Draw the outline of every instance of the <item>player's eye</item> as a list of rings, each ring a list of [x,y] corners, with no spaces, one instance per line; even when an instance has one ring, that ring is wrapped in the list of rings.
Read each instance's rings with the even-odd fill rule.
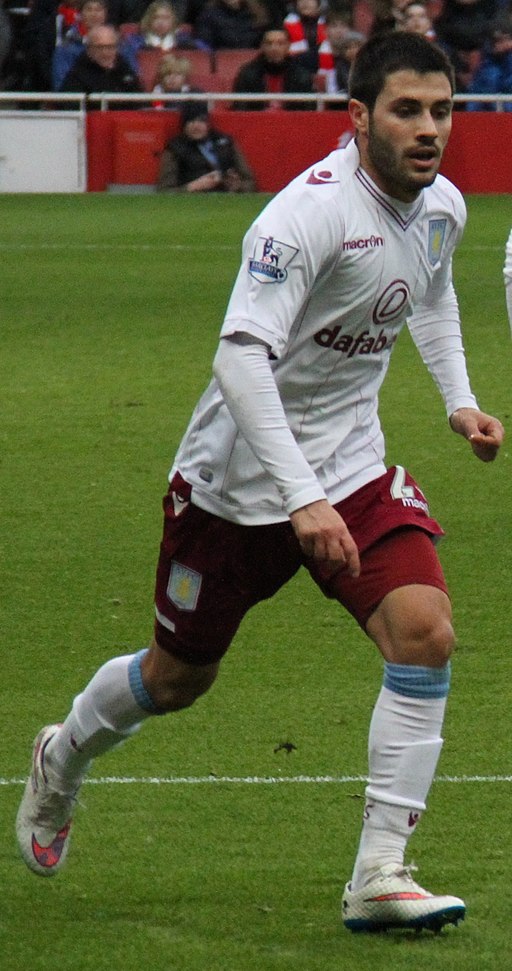
[[[434,109],[432,113],[434,118],[442,120],[450,116],[451,114],[451,105],[442,106]]]
[[[408,104],[404,104],[396,107],[395,110],[396,115],[401,118],[405,118],[412,117],[418,113],[418,107],[414,105]]]

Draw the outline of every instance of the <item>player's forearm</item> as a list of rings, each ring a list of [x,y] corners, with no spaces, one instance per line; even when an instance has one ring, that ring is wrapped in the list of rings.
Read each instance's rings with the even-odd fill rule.
[[[433,377],[443,397],[448,417],[460,408],[478,408],[477,402],[471,388],[467,371],[465,353],[462,340],[457,302],[454,293],[450,292],[433,306],[418,309],[409,323],[410,332],[423,360]]]
[[[325,494],[290,430],[268,358],[268,349],[261,343],[240,344],[228,339],[222,339],[214,361],[214,372],[229,410],[238,428],[257,458],[276,484],[288,514],[312,502],[325,498]]]

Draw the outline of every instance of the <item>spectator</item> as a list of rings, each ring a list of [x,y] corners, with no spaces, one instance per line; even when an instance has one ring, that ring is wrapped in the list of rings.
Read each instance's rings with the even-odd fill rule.
[[[484,50],[482,61],[473,78],[468,88],[469,92],[476,94],[512,94],[512,14],[502,14],[495,20],[490,39]],[[467,104],[467,111],[487,111],[496,110],[497,102],[471,102]],[[506,101],[502,106],[505,111],[512,111],[512,103]]]
[[[274,96],[270,101],[234,102],[234,109],[245,111],[284,108],[290,110],[306,110],[315,108],[315,102],[283,102],[281,96],[290,93],[313,93],[313,82],[311,73],[290,55],[290,44],[288,32],[284,29],[265,31],[258,55],[240,68],[235,80],[233,88],[234,93],[267,93]]]
[[[206,192],[249,192],[255,189],[254,177],[245,159],[235,143],[232,137],[212,127],[207,110],[203,105],[191,104],[182,111],[183,128],[181,134],[171,139],[164,149],[157,188],[161,191]]]
[[[56,18],[56,45],[60,44],[66,40],[69,36],[75,36],[80,32],[78,27],[80,20],[79,0],[65,0],[65,2],[59,3],[57,7]]]
[[[290,4],[285,0],[258,0],[252,6],[256,13],[258,25],[267,29],[282,27],[283,21],[288,12]],[[187,0],[184,4],[183,22],[194,32],[199,17],[205,9],[211,4],[211,0]]]
[[[266,10],[267,18],[266,29],[278,29],[282,27],[284,20],[288,13],[291,5],[287,0],[260,0],[262,7]]]
[[[372,5],[374,17],[370,33],[373,36],[398,29],[403,25],[403,10],[408,4],[410,0],[372,0]]]
[[[356,31],[349,31],[340,44],[339,51],[335,59],[335,66],[328,84],[334,86],[328,88],[329,93],[347,92],[350,71],[353,63],[359,51],[365,42],[365,35]],[[334,105],[332,104],[327,107],[342,107],[342,104]]]
[[[183,19],[184,24],[190,28],[195,33],[196,24],[199,17],[203,12],[205,8],[208,4],[210,0],[187,0],[184,10]]]
[[[109,10],[108,22],[117,27],[127,23],[138,23],[143,15],[148,6],[149,0],[108,0],[108,12]]]
[[[412,0],[406,6],[403,11],[401,29],[406,32],[417,33],[432,41],[436,40],[436,35],[428,9],[426,4],[420,0]]]
[[[260,43],[265,26],[266,19],[264,10],[261,5],[253,0],[215,0],[198,16],[195,26],[195,37],[204,42],[211,50],[224,49],[244,49],[257,48]]]
[[[52,61],[56,40],[56,32],[57,0],[33,0],[27,19],[25,34],[25,43],[27,74],[26,85],[30,91],[52,91]]]
[[[167,94],[204,93],[201,88],[193,87],[189,82],[193,70],[191,62],[185,57],[177,57],[171,54],[162,57],[158,67],[154,92],[160,94]],[[175,102],[165,100],[153,103],[153,107],[163,109],[183,110],[188,103],[183,101]],[[191,101],[190,105],[198,104]]]
[[[110,25],[92,27],[87,37],[84,51],[79,56],[64,79],[61,88],[63,92],[79,92],[88,95],[95,93],[141,93],[142,89],[137,76],[128,62],[119,52],[119,36],[116,28]],[[92,103],[89,107],[98,108],[100,104]],[[128,103],[122,103],[122,107],[134,107]]]
[[[498,0],[444,0],[442,11],[435,21],[435,28],[438,39],[442,45],[449,53],[453,51],[481,51],[485,42],[489,35],[490,26],[497,13]]]
[[[15,0],[0,0],[0,89],[6,91],[20,91],[27,90],[28,86],[26,82],[28,70],[26,44],[27,15],[28,7],[20,7]]]
[[[479,66],[483,48],[490,35],[490,26],[496,14],[499,0],[444,0],[441,15],[434,22],[438,43],[448,54],[454,66],[457,93],[465,93],[470,89],[474,75]]]
[[[304,66],[313,74],[318,71],[319,63],[319,48],[327,38],[325,18],[321,14],[321,7],[320,0],[296,0],[294,11],[286,17],[283,24],[290,37],[290,54],[299,59]]]
[[[109,17],[109,9],[107,0],[81,0],[77,8],[77,15],[73,23],[68,29],[62,40],[69,43],[78,42],[82,43],[89,32],[94,26],[102,26],[110,22]]]
[[[326,14],[326,38],[320,46],[319,51],[319,62],[318,75],[324,79],[323,86],[327,93],[336,93],[341,90],[346,90],[346,83],[340,86],[339,82],[345,75],[345,67],[346,53],[344,43],[347,37],[353,37],[355,32],[351,29],[351,13],[347,11],[333,11]],[[337,78],[337,64],[342,62],[340,79]],[[356,37],[362,37],[361,34],[356,33]]]
[[[168,52],[174,49],[193,48],[199,46],[203,46],[192,38],[188,30],[183,30],[178,27],[177,16],[172,5],[166,0],[152,0],[141,19],[139,31],[130,35],[122,42],[120,50],[134,71],[138,71],[138,55],[140,51],[150,49],[158,49],[164,52]]]
[[[78,18],[68,28],[61,41],[55,48],[52,59],[52,88],[56,91],[60,90],[63,82],[77,58],[84,50],[85,39],[92,27],[105,25],[108,20],[108,8],[106,0],[83,0],[81,7],[77,10]]]
[[[57,39],[57,21],[59,0],[27,0],[28,14],[23,34],[23,47],[25,66],[25,79],[22,87],[32,91],[51,91],[53,87],[52,67],[53,63],[53,55]],[[108,0],[108,23],[115,25],[134,19],[132,11],[137,0]],[[66,5],[72,6],[72,1]]]
[[[3,89],[4,70],[4,66],[8,58],[11,51],[12,35],[10,22],[8,14],[4,10],[2,0],[0,0],[0,89]]]

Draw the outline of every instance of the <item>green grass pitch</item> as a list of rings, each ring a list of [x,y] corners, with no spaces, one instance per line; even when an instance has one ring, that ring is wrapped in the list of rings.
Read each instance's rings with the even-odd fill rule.
[[[105,659],[145,646],[151,633],[153,576],[161,524],[160,504],[171,459],[198,395],[206,383],[244,232],[265,199],[259,197],[85,196],[0,196],[0,478],[0,568],[2,652],[0,760],[1,968],[5,971],[370,971],[492,971],[512,968],[510,948],[510,610],[511,464],[508,441],[496,463],[484,467],[447,427],[442,402],[406,333],[398,343],[380,404],[390,463],[399,461],[419,479],[448,535],[440,551],[453,596],[458,641],[441,763],[424,820],[409,848],[425,887],[463,895],[469,907],[465,925],[434,935],[352,936],[339,925],[342,884],[349,878],[360,827],[368,720],[381,680],[381,664],[375,650],[348,617],[321,597],[304,575],[245,620],[213,690],[190,711],[148,723],[135,739],[95,764],[90,783],[83,786],[68,868],[51,882],[37,879],[18,860],[13,825],[33,736],[42,724],[64,717],[74,696]],[[509,197],[471,197],[467,232],[454,264],[470,370],[480,405],[509,424],[511,353],[502,279],[504,248],[511,221]]]

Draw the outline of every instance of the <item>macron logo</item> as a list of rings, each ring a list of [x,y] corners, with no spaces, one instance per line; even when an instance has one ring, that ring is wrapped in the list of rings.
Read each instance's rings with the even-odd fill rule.
[[[403,496],[401,501],[404,506],[409,507],[420,509],[427,515],[429,515],[429,507],[427,503],[419,499],[405,496]]]
[[[380,236],[373,235],[368,238],[362,238],[354,240],[345,241],[343,244],[343,251],[359,249],[359,250],[376,248],[384,246],[384,239]]]

